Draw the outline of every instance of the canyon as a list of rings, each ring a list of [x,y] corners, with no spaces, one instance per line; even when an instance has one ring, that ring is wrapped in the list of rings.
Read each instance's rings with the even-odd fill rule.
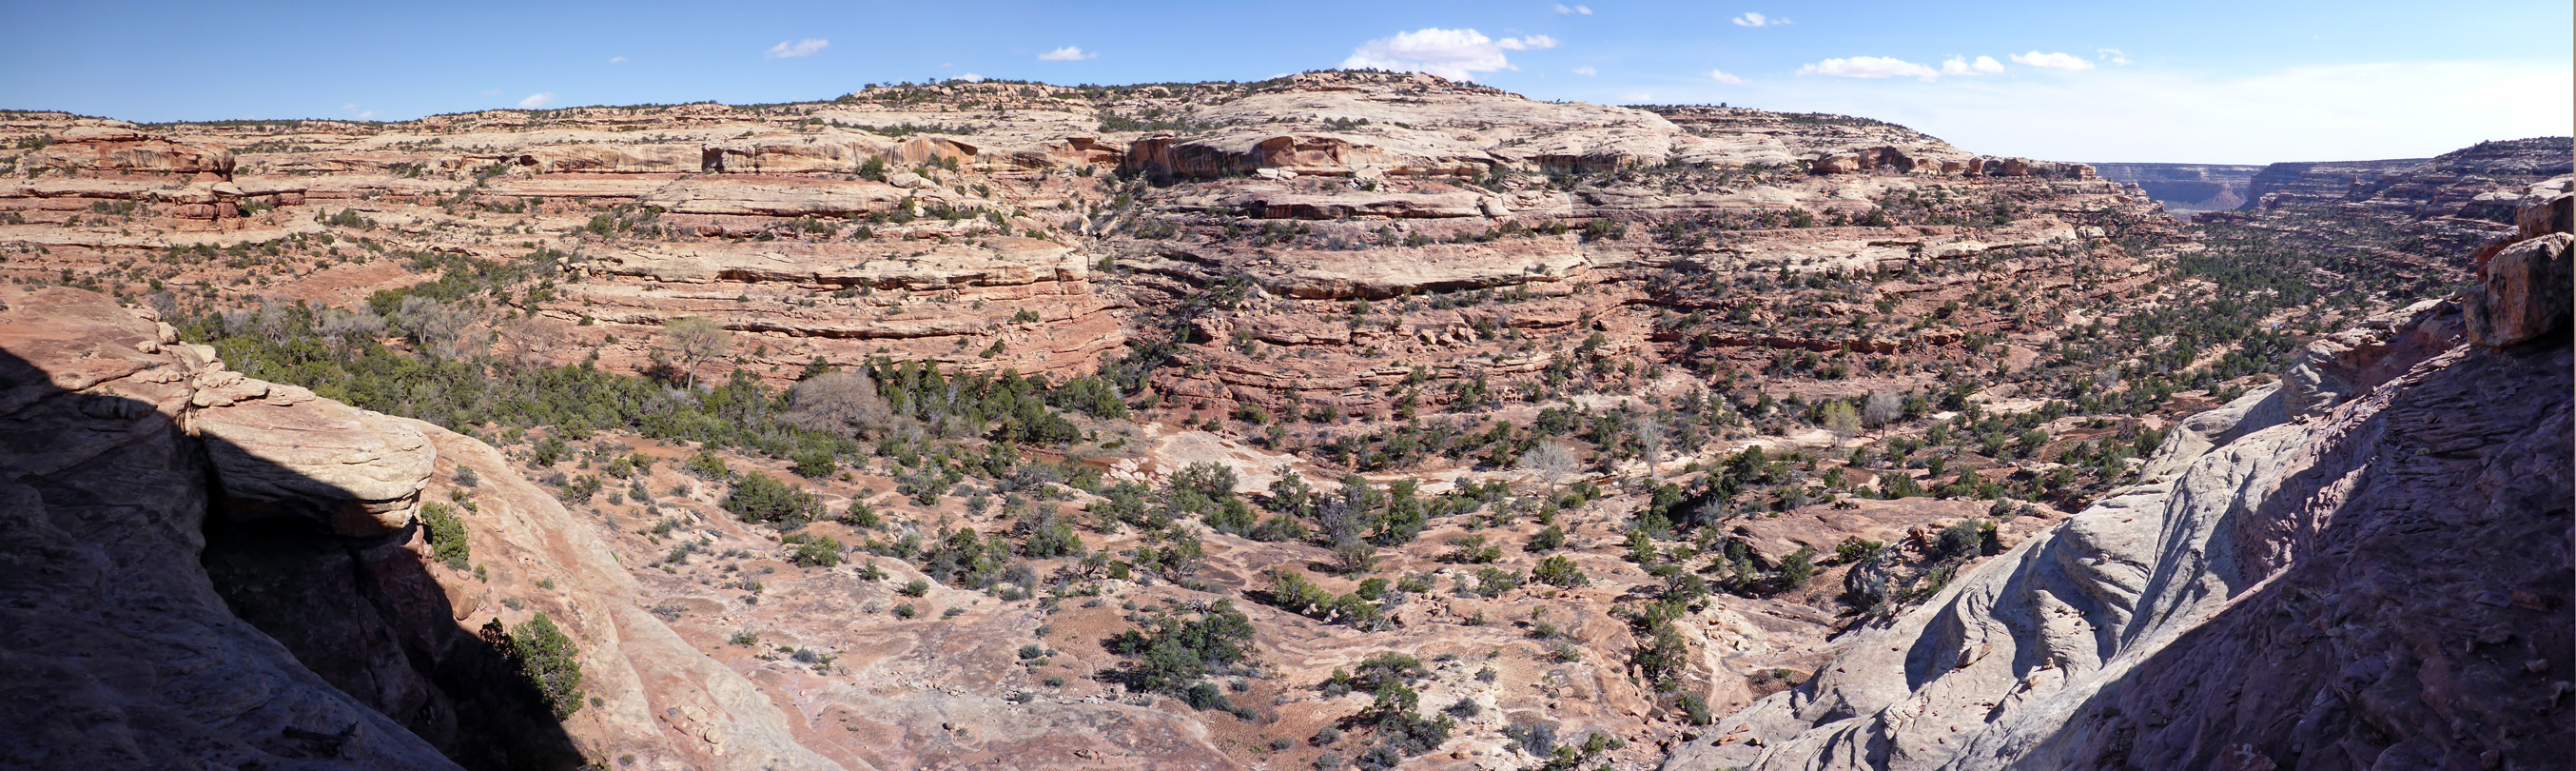
[[[2246,167],[2068,163],[1982,155],[1873,119],[1721,107],[1630,108],[1542,101],[1428,75],[1320,71],[1262,81],[1077,87],[1001,81],[872,86],[829,101],[481,111],[391,123],[311,120],[141,124],[58,113],[0,112],[0,331],[11,621],[0,764],[420,768],[1474,768],[2535,767],[2568,754],[2569,667],[2568,139],[2497,141],[2424,160]]]

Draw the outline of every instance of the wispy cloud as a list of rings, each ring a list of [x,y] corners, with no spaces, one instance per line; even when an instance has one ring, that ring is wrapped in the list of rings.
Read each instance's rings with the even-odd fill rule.
[[[1755,12],[1748,12],[1732,19],[1733,23],[1739,26],[1757,28],[1769,26],[1785,26],[1794,24],[1790,19],[1769,17],[1764,14]]]
[[[2047,53],[2033,51],[2025,54],[2013,54],[2009,58],[2016,63],[2039,68],[2076,71],[2093,69],[2095,65],[2091,62],[2063,52]]]
[[[969,72],[957,76],[951,79],[956,81],[971,82],[981,82],[986,79],[978,74]]]
[[[1722,70],[1713,69],[1706,73],[1709,77],[1718,82],[1729,84],[1742,84],[1747,82],[1743,78],[1726,72]]]
[[[1989,56],[1979,56],[1972,60],[1962,57],[1954,57],[1943,62],[1940,71],[1942,75],[1961,76],[2001,73],[2004,69],[2001,63]]]
[[[764,52],[764,58],[795,58],[808,56],[823,50],[829,46],[829,41],[825,39],[804,39],[791,42],[783,41]]]
[[[1816,63],[1803,66],[1794,73],[1803,76],[1821,76],[1869,79],[1907,77],[1929,80],[1936,79],[1940,73],[1930,67],[1890,57],[1861,56],[1844,58],[1829,58]]]
[[[549,92],[541,92],[529,96],[521,100],[517,106],[523,109],[537,109],[545,107],[556,101],[557,96]]]
[[[1066,46],[1040,54],[1037,58],[1042,61],[1080,61],[1098,57],[1098,52],[1087,52],[1076,46]]]
[[[1598,70],[1590,65],[1574,67],[1571,71],[1574,74],[1589,77],[1598,75]]]
[[[357,104],[353,103],[343,105],[342,110],[351,114],[351,117],[357,120],[368,120],[374,118],[378,113],[372,110],[361,110]]]
[[[621,56],[614,56],[606,61],[611,64],[623,63],[629,60],[625,57]]]
[[[2099,48],[2097,52],[2097,58],[2108,61],[2113,64],[2120,65],[2130,65],[2131,61],[2120,49],[2112,48]]]
[[[480,93],[483,96],[497,96],[501,94],[503,90],[495,88],[496,89],[488,89]]]
[[[1469,80],[1479,73],[1518,69],[1508,61],[1504,51],[1538,50],[1558,47],[1559,41],[1544,35],[1493,40],[1472,29],[1426,28],[1368,41],[1361,45],[1340,65],[1345,68],[1358,69],[1367,68],[1428,73],[1455,80]]]
[[[1629,104],[1642,104],[1651,102],[1652,98],[1651,94],[1644,92],[1629,92],[1620,97],[1623,102]]]
[[[1556,4],[1553,9],[1557,14],[1564,15],[1571,14],[1584,15],[1588,16],[1594,13],[1588,6],[1580,5],[1569,6],[1564,4]]]

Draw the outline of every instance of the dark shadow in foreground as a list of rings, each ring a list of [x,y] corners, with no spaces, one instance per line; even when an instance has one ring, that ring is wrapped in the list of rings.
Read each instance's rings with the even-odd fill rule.
[[[228,516],[208,452],[217,439],[192,437],[147,401],[62,389],[55,377],[12,351],[0,351],[0,629],[0,720],[0,767],[57,768],[99,765],[260,768],[435,767],[429,747],[469,769],[576,768],[584,762],[544,696],[523,672],[506,639],[464,627],[418,550],[421,524],[370,539],[337,536],[313,516],[282,516],[240,522]],[[281,480],[295,473],[273,465],[260,472]],[[290,662],[257,633],[285,646]]]

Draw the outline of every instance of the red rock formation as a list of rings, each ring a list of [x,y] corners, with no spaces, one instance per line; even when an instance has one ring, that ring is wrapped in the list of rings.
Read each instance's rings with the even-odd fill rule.
[[[86,125],[62,131],[49,146],[24,156],[19,163],[25,169],[113,175],[203,175],[211,179],[231,179],[234,170],[235,158],[230,150],[218,144],[175,142],[165,136],[148,134],[126,125]]]
[[[1666,769],[2024,768],[2540,768],[2576,754],[2566,673],[2576,668],[2576,597],[2572,597],[2571,430],[2569,311],[2564,298],[2563,233],[2507,249],[2526,256],[2465,296],[2473,345],[2464,344],[2449,304],[2422,304],[2373,346],[2327,345],[2311,355],[2341,372],[2353,393],[2314,401],[2310,421],[2294,422],[2280,392],[2260,392],[2188,421],[2148,467],[2148,481],[2076,515],[2064,526],[1971,571],[1930,603],[1860,635],[1813,680],[1720,722],[1716,734],[1675,751]]]
[[[225,370],[205,346],[175,344],[170,331],[89,291],[0,289],[0,545],[8,634],[1,636],[0,765],[37,768],[194,766],[208,759],[278,768],[455,768],[566,768],[626,755],[702,768],[825,767],[829,762],[800,746],[778,710],[744,679],[689,646],[639,605],[634,580],[601,541],[488,446],[425,423],[369,413]],[[577,643],[589,702],[563,722],[519,697],[517,670],[477,632],[495,619],[514,626],[543,611]],[[424,494],[466,518],[475,570],[436,564],[410,504]],[[460,486],[459,469],[473,469],[479,482]]]

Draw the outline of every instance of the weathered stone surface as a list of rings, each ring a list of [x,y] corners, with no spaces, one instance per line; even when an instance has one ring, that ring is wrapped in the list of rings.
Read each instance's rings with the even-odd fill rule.
[[[2309,343],[2284,375],[2284,398],[2293,417],[2319,415],[2404,373],[2422,361],[2449,349],[2467,333],[2458,301],[2426,300],[2407,307],[2374,315],[2352,328]]]
[[[2576,308],[2576,285],[2575,258],[2571,258],[2571,248],[2576,248],[2576,235],[2555,233],[2516,243],[2485,261],[2480,270],[2482,281],[2475,293],[2463,298],[2471,337],[2482,346],[2501,347],[2528,341],[2565,327],[2571,308]]]
[[[320,398],[300,387],[270,384],[219,371],[199,374],[195,404],[203,409],[190,413],[189,428],[204,439],[218,482],[223,514],[245,520],[273,516],[302,516],[318,519],[343,536],[378,536],[409,526],[437,454],[419,432],[395,419]]]
[[[2230,752],[2235,762],[2330,768],[2534,765],[2576,750],[2558,724],[2570,714],[2549,673],[2570,666],[2569,609],[2569,347],[2561,343],[2502,351],[2460,346],[2429,357],[2401,350],[2388,358],[2423,362],[2306,425],[2288,423],[2281,393],[2266,390],[2185,422],[2146,468],[2146,481],[1966,575],[1931,603],[1863,633],[1813,680],[1721,722],[1713,735],[1675,750],[1666,769],[2215,767]]]
[[[605,544],[487,445],[426,423],[378,415],[223,370],[204,346],[171,344],[170,328],[132,315],[101,295],[73,289],[0,290],[0,547],[8,634],[1,636],[0,764],[42,768],[191,766],[208,757],[275,768],[455,768],[449,756],[479,768],[556,767],[635,754],[657,766],[735,769],[833,766],[801,745],[775,705],[747,680],[691,647],[641,606],[634,580]],[[495,618],[513,627],[544,611],[577,642],[590,704],[560,725],[512,700],[515,672],[476,632]],[[463,516],[477,570],[432,564],[423,530],[409,525],[410,505],[425,491]],[[227,514],[272,513],[283,519],[206,526],[211,501]],[[457,486],[459,470],[473,469],[476,484]]]
[[[20,157],[21,168],[109,174],[180,175],[206,174],[218,178],[231,178],[235,163],[232,151],[219,144],[174,142],[167,136],[148,134],[128,124],[95,122],[70,128],[52,138],[53,144]]]
[[[308,671],[285,647],[231,614],[198,561],[208,497],[202,460],[180,423],[190,408],[189,363],[169,352],[146,352],[163,338],[150,322],[127,315],[103,296],[75,290],[0,288],[0,381],[8,389],[0,410],[0,574],[0,731],[0,765],[27,768],[155,768],[258,765],[276,769],[377,768],[454,768],[430,744]]]

